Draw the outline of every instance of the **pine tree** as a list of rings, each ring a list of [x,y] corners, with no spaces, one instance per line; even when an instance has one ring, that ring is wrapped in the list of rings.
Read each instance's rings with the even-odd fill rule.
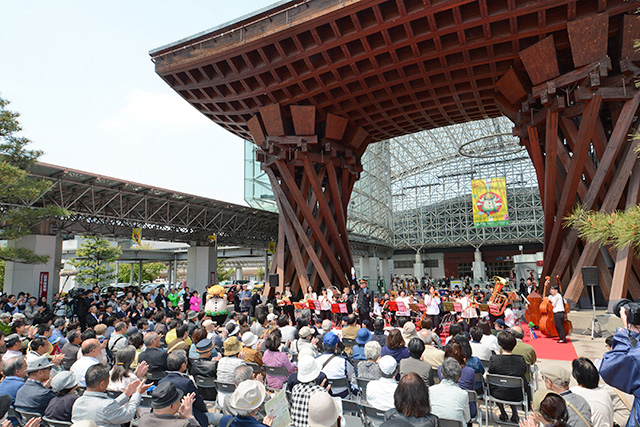
[[[79,286],[86,287],[93,287],[108,283],[115,278],[115,270],[111,264],[116,261],[122,252],[121,248],[117,246],[111,246],[107,240],[99,236],[88,236],[80,248],[76,250],[76,257],[71,260],[71,264],[77,267],[79,272],[76,277],[76,282]]]
[[[32,227],[42,220],[49,217],[64,217],[68,215],[66,211],[55,206],[37,207],[32,204],[51,188],[51,184],[43,180],[32,178],[28,171],[42,154],[41,151],[25,149],[31,142],[28,138],[15,135],[22,130],[18,120],[19,114],[6,109],[9,102],[0,97],[0,240],[16,240],[31,234]],[[47,256],[39,255],[29,249],[10,247],[0,247],[0,260],[10,261],[22,263],[43,263],[49,261]]]

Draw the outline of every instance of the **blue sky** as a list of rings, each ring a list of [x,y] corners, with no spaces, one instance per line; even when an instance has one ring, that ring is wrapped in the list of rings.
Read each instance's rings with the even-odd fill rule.
[[[33,147],[45,151],[42,161],[72,168],[226,201],[243,204],[243,142],[207,119],[186,103],[156,75],[147,51],[218,25],[274,3],[274,0],[142,1],[58,1],[4,0],[0,17],[0,47],[2,51],[0,70],[0,96],[11,101],[10,109],[20,112],[25,135],[34,142]]]

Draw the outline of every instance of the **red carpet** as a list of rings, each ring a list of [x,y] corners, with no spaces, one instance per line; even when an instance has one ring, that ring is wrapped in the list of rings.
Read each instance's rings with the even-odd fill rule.
[[[538,339],[532,339],[528,325],[524,323],[521,325],[526,335],[524,336],[523,342],[531,345],[534,347],[538,359],[546,359],[571,361],[578,357],[570,338],[568,338],[568,343],[561,344],[557,343],[558,337],[550,338],[545,336],[538,330],[534,330]]]

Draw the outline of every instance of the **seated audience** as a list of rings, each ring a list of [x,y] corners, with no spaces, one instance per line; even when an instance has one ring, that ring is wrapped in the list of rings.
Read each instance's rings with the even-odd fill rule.
[[[357,323],[357,316],[352,313],[347,316],[347,326],[342,329],[342,339],[355,340],[360,327]],[[351,356],[353,348],[353,345],[345,345],[344,351]]]
[[[461,389],[458,383],[463,369],[456,359],[449,357],[445,359],[441,368],[442,380],[440,383],[430,387],[430,396],[432,412],[440,418],[458,420],[465,424],[469,422],[471,418],[469,401],[467,391]]]
[[[242,336],[242,340],[243,348],[238,357],[243,360],[247,363],[253,363],[262,366],[263,364],[261,349],[262,343],[258,343],[258,336],[254,334],[250,331],[246,331]]]
[[[503,354],[494,354],[491,358],[488,373],[493,374],[521,377],[525,383],[525,392],[529,395],[530,389],[525,376],[529,368],[522,356],[511,353],[516,344],[516,338],[510,331],[503,331],[498,334],[498,342]],[[524,399],[520,392],[522,391],[498,386],[491,386],[492,395],[497,398],[508,401],[516,401]],[[507,421],[508,417],[503,404],[497,403],[500,413],[499,417],[501,421]],[[518,423],[519,419],[516,405],[511,405],[512,413],[511,422]]]
[[[100,343],[96,338],[86,340],[82,344],[81,350],[82,352],[82,357],[80,358],[71,366],[70,371],[75,374],[75,375],[78,380],[80,387],[86,387],[85,376],[88,369],[92,366],[101,363],[98,359],[102,351]]]
[[[521,339],[524,337],[524,333],[523,329],[519,326],[513,326],[510,330],[516,338],[517,342],[511,354],[522,355],[524,358],[526,363],[531,367],[535,364],[537,360],[537,356],[535,351],[532,345],[524,343]],[[531,382],[530,375],[530,371],[526,374],[527,381]]]
[[[71,330],[67,335],[67,341],[62,347],[61,351],[64,356],[63,358],[62,365],[65,369],[69,369],[75,361],[77,361],[79,350],[80,352],[80,344],[82,343],[80,333],[76,330]]]
[[[321,367],[311,355],[304,355],[299,358],[298,363],[298,369],[297,378],[298,382],[292,389],[290,409],[291,417],[293,423],[295,427],[306,427],[308,424],[309,408],[309,401],[312,395],[318,392],[326,392],[325,388],[317,384],[317,380],[321,372]]]
[[[423,338],[425,345],[425,349],[422,356],[422,360],[430,365],[433,369],[437,369],[443,363],[444,357],[444,351],[439,349],[435,347],[431,336],[428,335]]]
[[[53,365],[46,356],[33,359],[27,363],[27,379],[24,385],[18,389],[15,400],[14,405],[16,409],[43,414],[51,399],[55,398],[55,393],[50,389],[43,386],[50,378],[51,370]]]
[[[429,387],[432,373],[432,369],[429,364],[421,360],[425,347],[424,342],[419,338],[412,338],[408,343],[408,347],[410,358],[402,359],[399,366],[399,372],[401,377],[410,372],[415,372],[424,380],[426,385]]]
[[[354,375],[354,367],[347,359],[339,354],[338,345],[339,340],[337,335],[333,332],[327,332],[323,338],[323,353],[315,359],[322,366],[322,370],[329,380],[340,379],[344,378],[351,381]],[[331,387],[330,392],[333,396],[337,396],[343,398],[349,394],[349,390],[345,387]]]
[[[146,362],[148,366],[148,372],[152,372],[167,371],[167,355],[166,351],[160,348],[161,342],[161,336],[155,332],[149,332],[144,337],[144,344],[146,349],[139,354],[137,363]]]
[[[258,426],[271,425],[274,416],[268,415],[261,424],[255,417],[266,396],[266,391],[263,384],[254,380],[248,380],[241,383],[232,394],[229,398],[229,405],[236,411],[237,415],[224,415],[220,421],[219,425],[226,427],[233,427]]]
[[[387,411],[384,416],[385,422],[394,421],[401,421],[409,423],[410,426],[425,427],[436,427],[440,426],[438,417],[431,412],[429,388],[425,384],[423,380],[415,373],[407,373],[399,382],[394,394],[394,409]]]
[[[18,356],[20,357],[15,357],[7,361],[2,364],[2,371],[4,378],[0,384],[0,395],[7,395],[11,396],[13,401],[15,401],[17,391],[25,384],[25,380],[27,376],[27,363],[24,356]]]
[[[202,427],[207,427],[208,424],[217,424],[220,419],[220,414],[209,413],[203,398],[200,394],[194,383],[186,373],[188,361],[186,350],[178,350],[168,355],[167,360],[167,365],[168,369],[167,374],[164,378],[159,381],[158,385],[167,382],[171,382],[186,395],[194,392],[195,398],[192,408],[194,416]]]
[[[115,360],[115,364],[110,373],[109,391],[117,391],[122,392],[128,384],[136,380],[144,381],[149,366],[143,360],[134,371],[130,368],[136,355],[135,346],[128,345],[121,348],[117,352]]]
[[[381,347],[378,341],[371,340],[365,344],[364,353],[366,360],[359,363],[358,366],[358,378],[368,380],[376,380],[382,377],[377,361],[381,356]]]
[[[591,360],[581,357],[572,361],[572,374],[579,386],[569,388],[572,392],[584,398],[588,403],[591,409],[591,417],[592,425],[597,426],[609,427],[613,425],[613,407],[611,399],[608,392],[604,388],[599,386],[599,381],[600,377],[598,372]]]
[[[488,321],[483,319],[478,322],[477,325],[482,331],[483,333],[482,339],[480,340],[481,344],[485,345],[487,348],[495,354],[500,354],[500,347],[498,343],[497,336],[493,334],[490,325]]]
[[[481,342],[483,336],[483,332],[479,327],[475,326],[475,327],[470,328],[470,332],[471,338],[470,344],[472,351],[472,355],[480,359],[480,360],[489,361],[491,357],[494,353],[489,347]]]
[[[229,337],[224,342],[224,356],[218,361],[217,372],[216,376],[218,381],[230,384],[233,380],[233,373],[235,368],[241,365],[245,365],[244,360],[240,359],[238,356],[242,349],[242,345],[236,337]]]
[[[73,405],[79,397],[75,391],[78,387],[78,382],[74,374],[68,371],[64,371],[56,375],[51,382],[51,388],[56,395],[49,403],[43,415],[49,418],[60,421],[71,422]]]
[[[442,347],[440,338],[437,333],[433,329],[433,322],[431,318],[428,317],[421,320],[421,328],[418,333],[421,339],[426,343],[426,338],[430,336],[430,342],[432,342],[434,346],[439,349]]]
[[[380,318],[373,319],[373,324],[374,330],[371,339],[379,343],[381,348],[386,345],[387,336],[384,329],[385,324],[384,319]]]
[[[5,363],[14,357],[23,356],[22,350],[22,341],[20,335],[13,333],[5,337],[5,345],[7,350],[4,354],[2,358],[3,363]]]
[[[353,346],[352,353],[352,360],[366,360],[364,349],[365,345],[372,339],[372,333],[366,328],[360,328],[357,333],[356,340],[357,345]]]
[[[395,359],[398,364],[401,360],[409,357],[409,352],[406,346],[400,330],[396,329],[392,329],[389,333],[387,338],[386,345],[382,347],[381,356],[390,355]]]
[[[308,423],[309,427],[335,427],[339,425],[340,415],[340,410],[336,401],[331,398],[330,394],[325,391],[318,391],[310,397]]]
[[[200,427],[192,412],[192,406],[195,400],[195,396],[193,393],[185,395],[182,390],[177,389],[175,385],[170,382],[166,382],[153,389],[151,401],[152,412],[144,413],[138,423],[138,427],[157,427],[161,426],[170,427]]]
[[[109,367],[100,363],[88,368],[86,372],[86,391],[74,402],[71,420],[74,423],[86,420],[91,420],[101,427],[120,427],[121,424],[129,423],[135,418],[141,399],[141,395],[152,385],[137,380],[129,384],[122,394],[115,399],[109,397],[106,393],[109,382]]]
[[[233,385],[237,386],[244,381],[251,380],[253,376],[253,369],[246,365],[240,365],[234,369],[233,378]],[[218,394],[218,403],[222,410],[223,415],[237,415],[236,411],[228,405],[229,401],[228,397],[232,394],[221,391]]]
[[[591,427],[591,410],[589,404],[584,398],[577,394],[572,392],[569,388],[571,374],[565,369],[555,365],[551,365],[541,371],[542,378],[547,389],[561,396],[566,402],[568,414],[568,419],[567,423],[573,427]]]
[[[393,408],[392,399],[398,383],[395,379],[397,372],[397,363],[392,356],[387,355],[380,358],[378,363],[381,373],[381,379],[370,381],[367,386],[366,393],[368,403],[376,409],[386,411]]]
[[[267,336],[264,343],[266,350],[262,358],[264,366],[275,367],[282,367],[286,369],[289,374],[293,373],[296,369],[289,359],[288,355],[280,350],[281,340],[280,332],[276,330]],[[266,385],[274,389],[278,390],[282,389],[287,377],[281,376],[277,376],[266,374]]]
[[[557,394],[545,389],[540,389],[534,394],[532,406],[533,411],[529,416],[525,425],[540,425],[556,427],[563,427],[574,426],[568,423],[568,413],[565,400]]]

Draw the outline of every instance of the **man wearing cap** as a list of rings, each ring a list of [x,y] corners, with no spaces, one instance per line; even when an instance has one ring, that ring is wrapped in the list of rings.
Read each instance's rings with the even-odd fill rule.
[[[188,310],[186,314],[187,316],[188,324],[187,322],[189,336],[190,335],[192,335],[194,330],[197,328],[197,323],[196,325],[195,319],[197,319],[198,315],[198,313],[192,310]]]
[[[251,332],[247,330],[242,336],[242,342],[243,348],[237,357],[248,363],[253,363],[263,366],[262,354],[260,350],[262,344],[258,344],[257,350],[253,348],[258,342],[258,337]]]
[[[306,427],[308,424],[309,408],[309,401],[312,395],[318,392],[327,392],[324,388],[315,382],[321,372],[322,367],[311,355],[304,355],[299,358],[298,365],[297,379],[299,383],[295,384],[292,389],[291,402],[291,417],[293,424],[297,427]]]
[[[261,424],[255,417],[266,396],[266,391],[263,384],[254,380],[247,380],[239,384],[234,392],[229,398],[229,404],[236,412],[237,416],[226,415],[221,419],[219,425],[225,427],[237,427],[241,426],[245,427],[271,425],[274,416],[268,415]]]
[[[74,392],[78,385],[75,375],[68,371],[64,371],[56,375],[51,382],[51,388],[57,395],[49,403],[44,413],[45,416],[54,420],[69,422],[71,421],[73,405],[79,396]]]
[[[101,362],[98,359],[102,351],[100,343],[97,339],[88,339],[82,343],[82,352],[83,356],[79,359],[71,366],[70,371],[75,374],[81,387],[86,387],[85,379],[85,375],[88,369],[92,366]]]
[[[86,390],[83,394],[74,404],[72,412],[72,422],[74,423],[85,420],[91,420],[101,427],[120,427],[121,424],[130,423],[137,412],[141,399],[141,395],[152,385],[136,380],[130,383],[116,400],[105,394],[110,381],[109,366],[101,364],[97,364],[90,367],[86,373]]]
[[[229,337],[224,342],[224,356],[218,361],[217,374],[217,380],[229,384],[233,382],[233,375],[234,369],[238,366],[247,364],[241,359],[238,356],[242,349],[242,345],[236,337]]]
[[[219,358],[211,360],[211,356],[214,349],[213,342],[206,338],[196,343],[196,351],[199,355],[199,359],[193,360],[191,368],[191,373],[193,376],[214,377],[216,376],[217,366],[217,362]],[[211,398],[206,400],[212,400]]]
[[[315,343],[317,339],[313,337],[313,330],[309,326],[305,326],[300,329],[298,335],[300,337],[291,344],[291,354],[297,356],[302,349],[307,348],[311,350],[314,354],[314,357],[318,355],[318,352]],[[243,339],[244,342],[244,336]]]
[[[20,336],[17,334],[9,334],[5,339],[5,344],[7,351],[3,356],[3,363],[5,363],[11,359],[15,357],[21,356],[23,355],[21,351],[22,343]]]
[[[367,386],[366,391],[367,400],[370,405],[379,410],[384,411],[394,408],[394,394],[397,387],[397,381],[394,379],[397,372],[397,362],[392,356],[388,355],[380,358],[378,364],[382,375],[379,380],[370,381]]]
[[[220,418],[219,414],[209,413],[203,398],[198,391],[194,383],[186,373],[188,361],[187,353],[183,349],[170,354],[167,359],[167,364],[168,370],[167,374],[158,384],[158,386],[166,382],[171,382],[180,390],[186,394],[195,393],[195,399],[193,405],[193,414],[201,427],[207,427],[208,423],[217,424]]]
[[[191,393],[186,395],[173,384],[170,381],[159,385],[152,393],[151,406],[154,412],[146,413],[140,418],[138,426],[141,427],[200,427],[193,415],[192,406],[195,400],[195,394]]]
[[[50,376],[52,364],[45,355],[44,356],[30,360],[27,365],[27,379],[24,385],[17,392],[14,405],[17,409],[42,414],[45,410],[50,400],[55,397],[55,393],[49,388],[50,384]]]
[[[560,395],[564,399],[567,404],[567,408],[569,416],[567,423],[573,427],[591,427],[591,410],[587,401],[581,396],[569,390],[569,386],[571,377],[569,372],[565,369],[558,366],[553,365],[546,368],[542,369],[541,374],[546,388]]]
[[[329,332],[323,336],[323,353],[315,359],[322,367],[322,373],[323,371],[329,380],[345,378],[350,381],[354,376],[354,366],[344,357],[340,356],[337,352],[337,347],[339,340],[337,335],[333,332]],[[331,392],[333,396],[338,396],[344,399],[348,394],[348,390],[343,387],[332,387]]]
[[[364,280],[360,280],[360,289],[357,294],[356,298],[357,300],[357,305],[358,313],[361,323],[365,320],[371,321],[370,317],[370,313],[372,309],[373,305],[374,298],[374,294],[373,290],[367,288],[367,281],[363,279]]]

